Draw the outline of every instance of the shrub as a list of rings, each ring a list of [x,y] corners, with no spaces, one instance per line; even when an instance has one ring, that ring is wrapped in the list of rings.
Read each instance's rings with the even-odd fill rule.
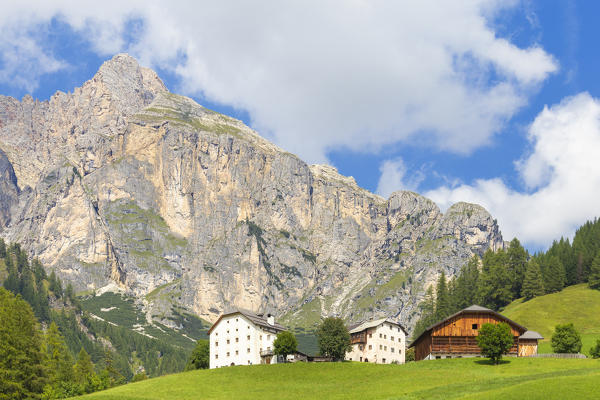
[[[595,346],[594,346],[590,349],[590,353],[593,358],[600,358],[600,340],[599,338],[596,342]]]
[[[331,357],[335,360],[343,360],[347,351],[351,351],[350,335],[346,326],[343,320],[339,318],[329,317],[324,320],[317,330],[318,343],[321,355]]]
[[[582,345],[580,336],[572,323],[567,324],[560,324],[555,327],[555,331],[551,339],[551,344],[552,348],[555,353],[578,353],[581,349]]]
[[[293,333],[286,331],[281,331],[277,336],[273,344],[274,348],[274,354],[283,356],[285,360],[288,355],[297,352],[297,341]]]
[[[483,355],[491,359],[494,364],[498,364],[503,354],[507,354],[514,343],[514,339],[509,325],[505,323],[494,324],[488,323],[482,324],[482,326],[477,337],[477,342]]]

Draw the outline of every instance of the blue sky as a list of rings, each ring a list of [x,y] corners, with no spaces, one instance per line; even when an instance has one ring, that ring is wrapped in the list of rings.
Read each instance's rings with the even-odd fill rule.
[[[116,53],[126,51],[157,71],[171,91],[185,94],[209,108],[240,118],[267,138],[311,163],[331,163],[344,175],[353,176],[359,185],[387,197],[393,190],[410,189],[434,199],[443,210],[455,201],[477,202],[485,206],[498,220],[507,240],[516,235],[532,249],[544,248],[555,238],[572,235],[578,225],[600,214],[600,202],[592,201],[599,192],[600,177],[595,156],[600,136],[598,104],[600,59],[596,43],[600,30],[595,20],[600,11],[598,2],[552,0],[536,1],[394,2],[283,2],[259,1],[252,4],[216,5],[209,2],[176,2],[169,9],[154,1],[136,2],[124,6],[115,0],[84,8],[65,0],[34,8],[15,4],[8,6],[0,22],[0,93],[21,99],[27,92],[44,101],[57,90],[70,91],[92,77],[102,63]]]

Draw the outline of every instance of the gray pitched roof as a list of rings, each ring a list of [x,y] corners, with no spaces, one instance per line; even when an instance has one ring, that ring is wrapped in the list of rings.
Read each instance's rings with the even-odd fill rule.
[[[284,331],[288,329],[276,322],[272,325],[268,323],[267,318],[262,314],[257,314],[246,310],[240,309],[234,309],[227,312],[223,313],[208,331],[209,335],[213,329],[220,321],[223,317],[236,314],[240,314],[244,316],[254,324],[263,328],[272,329],[276,331]]]
[[[407,334],[406,330],[398,323],[391,320],[387,318],[382,318],[382,319],[366,321],[360,324],[352,326],[349,330],[349,333],[356,333],[364,331],[366,329],[376,327],[386,322],[395,325],[399,327],[403,330],[405,334]]]
[[[484,311],[493,312],[493,310],[477,305],[472,305],[462,310],[463,311]]]
[[[521,339],[536,339],[540,340],[545,338],[535,331],[529,330],[519,337]]]

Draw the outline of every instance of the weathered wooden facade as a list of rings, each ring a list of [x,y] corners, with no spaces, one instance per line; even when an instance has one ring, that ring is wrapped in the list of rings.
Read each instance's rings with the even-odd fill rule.
[[[496,324],[503,322],[508,323],[514,338],[513,347],[509,350],[509,355],[520,356],[529,356],[537,354],[537,339],[544,339],[537,332],[529,331],[524,327],[494,311],[480,306],[473,305],[431,326],[416,339],[409,347],[415,347],[415,360],[476,356],[480,355],[480,349],[477,344],[477,338],[479,330],[483,324],[488,323]]]

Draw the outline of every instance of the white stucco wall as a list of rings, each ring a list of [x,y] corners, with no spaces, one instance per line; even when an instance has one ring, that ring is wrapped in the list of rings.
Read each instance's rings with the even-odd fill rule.
[[[403,364],[405,360],[406,337],[404,331],[397,325],[385,322],[375,327],[367,329],[367,338],[365,344],[354,344],[351,351],[347,353],[346,360],[359,361],[364,361],[389,364],[395,362]]]
[[[273,349],[273,343],[277,333],[268,332],[252,323],[244,316],[240,314],[234,314],[222,318],[210,333],[210,360],[209,365],[211,369],[227,366],[236,365],[246,365],[261,364],[261,359],[260,352],[263,350]],[[276,357],[271,357],[271,363],[276,363]]]

